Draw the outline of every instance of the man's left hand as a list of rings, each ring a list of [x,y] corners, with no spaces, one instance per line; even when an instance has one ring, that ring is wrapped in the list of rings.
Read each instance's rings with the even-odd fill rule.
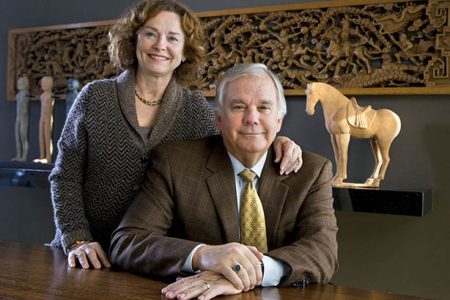
[[[196,298],[200,300],[208,300],[220,295],[231,295],[241,293],[243,290],[236,289],[231,282],[229,282],[223,275],[210,271],[204,271],[202,273],[188,277],[182,278],[162,289],[162,294],[166,296],[166,298],[184,300]]]
[[[280,168],[280,175],[286,174],[287,175],[292,172],[298,172],[301,167],[303,162],[302,157],[302,151],[299,145],[298,146],[295,142],[288,138],[283,136],[280,136],[275,139],[274,144],[275,156],[276,154],[275,162],[277,163],[281,161]]]

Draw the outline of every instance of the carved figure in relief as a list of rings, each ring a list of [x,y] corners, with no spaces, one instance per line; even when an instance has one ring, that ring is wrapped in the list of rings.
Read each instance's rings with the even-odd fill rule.
[[[413,57],[414,55],[411,50],[412,50],[414,46],[412,42],[408,40],[408,38],[406,34],[402,33],[399,36],[399,40],[396,44],[400,47],[400,51],[398,51],[395,55],[397,62],[401,62],[402,59],[408,60],[414,63],[415,64],[419,64],[417,60]]]
[[[29,87],[29,81],[27,76],[21,76],[17,81],[17,87],[19,91],[16,96],[17,113],[16,117],[15,128],[16,156],[16,157],[11,160],[16,161],[23,162],[27,160],[28,153],[29,147],[28,135],[29,127],[29,104],[30,100]]]
[[[363,62],[369,75],[372,71],[368,58],[363,47],[368,43],[369,40],[361,34],[358,29],[350,29],[350,21],[346,18],[342,20],[341,29],[330,30],[325,34],[323,36],[330,39],[329,45],[326,50],[327,54],[327,58],[331,58],[331,59],[322,70],[319,74],[323,74],[332,69],[335,77],[341,75],[341,67],[351,66],[350,70],[353,74],[357,74],[360,71],[361,67],[354,63],[352,59],[353,55],[359,62]]]
[[[98,74],[96,71],[98,70],[98,61],[97,50],[94,45],[90,44],[87,44],[87,56],[84,63],[84,67],[90,72],[92,72]]]
[[[74,101],[78,95],[80,84],[80,83],[77,79],[73,78],[70,78],[68,81],[67,86],[68,94],[67,92],[66,99],[66,114],[68,114],[71,107]]]
[[[39,141],[40,155],[38,159],[33,160],[34,162],[45,163],[52,163],[52,154],[53,150],[52,139],[51,134],[52,136],[53,119],[54,99],[52,94],[53,82],[53,78],[49,76],[46,76],[41,79],[41,87],[44,92],[40,95],[41,107],[41,111],[39,125]]]
[[[307,99],[306,104],[306,112],[310,115],[315,114],[315,105],[321,100],[324,113],[325,123],[326,128],[330,134],[336,162],[336,173],[333,179],[333,185],[339,187],[379,187],[380,181],[384,179],[386,171],[390,161],[389,152],[391,144],[400,131],[401,125],[401,121],[397,114],[387,109],[374,110],[370,106],[364,107],[360,107],[357,103],[355,98],[349,99],[329,84],[315,82],[307,84],[306,95]],[[373,172],[364,184],[352,183],[343,182],[347,177],[348,148],[351,137],[358,138],[365,138],[370,140],[374,155],[375,163]]]

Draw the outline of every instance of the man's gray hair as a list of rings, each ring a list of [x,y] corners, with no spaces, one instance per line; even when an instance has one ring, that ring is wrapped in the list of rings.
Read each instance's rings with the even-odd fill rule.
[[[223,76],[220,81],[216,91],[216,95],[214,103],[214,109],[218,114],[222,115],[223,111],[223,103],[225,91],[228,83],[240,77],[245,76],[253,75],[254,76],[262,76],[266,74],[272,79],[275,85],[277,91],[278,109],[278,117],[284,117],[287,111],[283,88],[278,78],[272,71],[268,69],[266,65],[258,63],[251,63],[249,64],[239,64],[234,66],[227,71]]]

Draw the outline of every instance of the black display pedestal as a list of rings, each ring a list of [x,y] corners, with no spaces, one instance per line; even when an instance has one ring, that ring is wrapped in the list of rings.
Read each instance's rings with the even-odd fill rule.
[[[415,190],[405,191],[395,190],[373,189],[347,188],[333,188],[334,206],[336,210],[343,211],[364,212],[385,214],[404,215],[421,217],[430,212],[432,207],[431,194],[431,190]]]
[[[53,167],[53,164],[34,163],[26,162],[0,161],[0,185],[5,186],[17,186],[21,187],[42,188],[48,188],[49,186],[48,177]]]

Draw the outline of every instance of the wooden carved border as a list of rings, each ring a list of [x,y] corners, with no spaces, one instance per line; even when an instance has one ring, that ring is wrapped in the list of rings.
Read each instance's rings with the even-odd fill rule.
[[[387,0],[383,1],[363,0],[305,3],[301,4],[205,12],[198,14],[203,23],[207,39],[205,45],[207,52],[205,63],[199,71],[199,88],[208,96],[214,95],[215,83],[224,71],[237,63],[250,62],[266,63],[280,77],[287,95],[302,95],[307,82],[322,81],[335,86],[347,94],[450,94],[450,0]],[[38,80],[46,74],[55,77],[56,94],[64,97],[67,78],[76,77],[84,84],[95,79],[115,76],[118,72],[109,62],[107,50],[108,42],[107,33],[114,20],[109,21],[9,30],[7,98],[12,100],[16,96],[15,83],[20,74],[27,74],[31,80],[32,94],[36,99],[39,93]]]

